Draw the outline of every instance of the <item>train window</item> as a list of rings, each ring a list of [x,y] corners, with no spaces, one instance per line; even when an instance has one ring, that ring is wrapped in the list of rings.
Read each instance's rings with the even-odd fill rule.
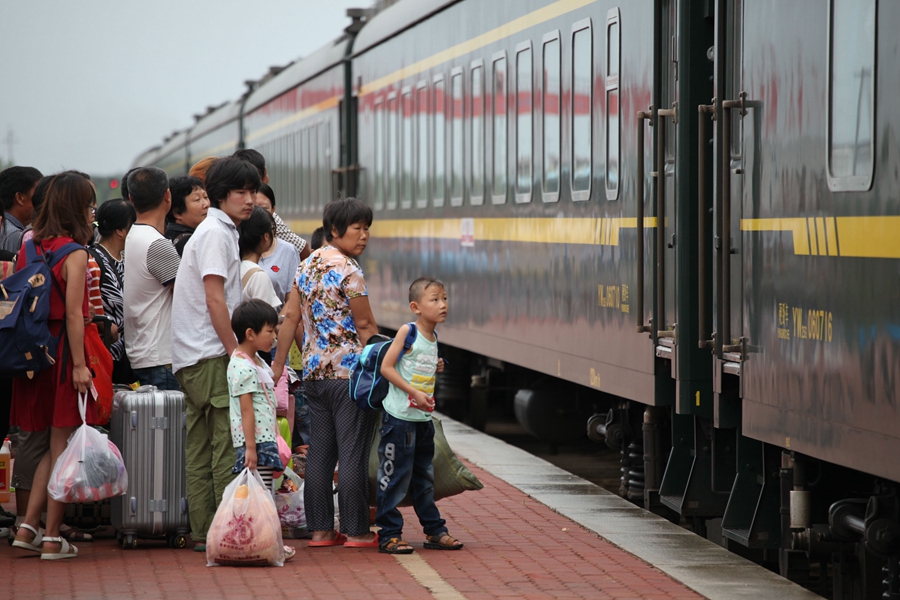
[[[828,183],[832,191],[866,191],[871,187],[874,167],[874,118],[875,106],[876,0],[831,0],[829,36],[829,74]]]
[[[452,206],[461,206],[463,201],[463,183],[464,179],[463,170],[464,145],[463,133],[464,129],[463,112],[463,68],[457,67],[451,73],[451,98],[450,159],[451,163],[450,176],[450,200]]]
[[[309,128],[309,137],[307,150],[309,159],[308,171],[308,176],[310,183],[310,204],[314,211],[321,207],[320,192],[318,184],[318,154],[317,150],[318,144],[317,128],[314,125]]]
[[[592,161],[592,81],[593,59],[591,19],[586,19],[573,25],[572,44],[572,81],[571,106],[572,156],[571,172],[572,182],[572,200],[577,201],[590,199],[592,175],[591,171]]]
[[[427,82],[422,82],[418,85],[416,102],[417,114],[417,155],[415,171],[417,185],[416,204],[418,208],[425,208],[428,203],[428,99]]]
[[[374,113],[374,183],[375,187],[374,192],[374,204],[375,210],[382,210],[384,207],[384,187],[385,159],[384,152],[385,130],[385,123],[384,104],[383,99],[378,99],[375,104]]]
[[[407,88],[402,91],[401,100],[402,115],[401,122],[401,154],[402,158],[401,201],[401,208],[408,209],[412,207],[414,191],[413,186],[413,161],[414,151],[413,122],[414,116],[412,91]]]
[[[561,85],[560,78],[561,68],[559,31],[543,36],[543,70],[542,101],[541,105],[543,117],[543,161],[542,165],[543,181],[543,201],[548,202],[558,201],[560,170],[560,156],[561,144],[560,139],[561,123],[560,119],[561,101]]]
[[[387,105],[387,120],[386,145],[388,169],[386,192],[386,208],[390,210],[396,209],[397,205],[399,172],[398,141],[398,99],[395,92],[388,96]]]
[[[484,102],[483,98],[484,70],[480,60],[472,64],[470,72],[470,103],[469,107],[470,125],[470,204],[475,205],[483,204],[484,188]]]
[[[294,161],[291,165],[291,172],[293,173],[294,185],[294,206],[296,206],[298,211],[306,212],[307,208],[303,201],[303,175],[301,171],[303,163],[303,148],[300,144],[303,138],[300,132],[296,131],[292,137],[291,143],[294,145]]]
[[[446,191],[445,174],[445,135],[446,129],[445,116],[446,112],[445,91],[445,83],[442,75],[434,78],[433,96],[432,94],[434,120],[433,125],[432,145],[433,151],[433,198],[434,206],[439,207],[444,205]]]
[[[300,137],[301,173],[302,193],[301,191],[302,202],[306,211],[310,212],[313,211],[311,198],[310,187],[309,154],[308,150],[309,142],[309,130],[306,128],[301,131]]]
[[[619,182],[620,150],[619,86],[620,58],[620,28],[618,7],[609,11],[607,19],[607,67],[606,90],[607,109],[606,136],[606,196],[608,200],[616,200],[618,196]]]
[[[506,203],[507,175],[507,96],[506,55],[501,52],[494,56],[492,67],[492,94],[491,98],[492,114],[492,129],[491,133],[492,147],[492,203],[497,204]]]
[[[533,148],[532,139],[533,135],[532,106],[533,101],[532,84],[533,76],[531,42],[525,42],[517,47],[516,62],[517,66],[516,89],[516,138],[517,142],[516,167],[516,202],[530,202],[532,185],[532,158]]]
[[[290,212],[294,212],[296,208],[295,204],[296,200],[296,191],[294,186],[293,167],[296,163],[296,158],[293,137],[289,134],[282,139],[285,150],[285,166],[284,175],[285,191],[287,192],[284,204],[290,209]]]
[[[324,209],[324,205],[332,199],[331,172],[331,126],[330,119],[318,125],[319,159],[319,205],[320,209]]]

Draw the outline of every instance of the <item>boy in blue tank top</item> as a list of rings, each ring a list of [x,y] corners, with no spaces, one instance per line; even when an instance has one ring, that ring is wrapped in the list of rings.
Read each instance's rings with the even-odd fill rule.
[[[376,525],[381,528],[378,535],[379,552],[393,554],[410,554],[414,548],[402,539],[403,518],[397,506],[410,490],[414,508],[426,536],[425,549],[458,550],[464,545],[450,535],[434,501],[434,474],[432,462],[434,451],[434,427],[431,415],[435,405],[433,396],[436,372],[443,371],[443,360],[438,358],[435,325],[446,321],[448,306],[445,284],[435,278],[423,277],[413,282],[409,290],[410,309],[418,316],[415,323],[418,333],[411,347],[398,362],[410,325],[401,326],[383,361],[380,372],[390,383],[389,392],[383,403],[384,412],[380,433]]]

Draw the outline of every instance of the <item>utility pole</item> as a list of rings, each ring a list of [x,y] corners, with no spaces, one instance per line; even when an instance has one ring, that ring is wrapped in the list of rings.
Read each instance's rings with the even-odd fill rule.
[[[5,140],[7,147],[7,154],[8,162],[10,166],[14,165],[13,147],[18,141],[15,137],[13,129],[9,126],[7,134]]]

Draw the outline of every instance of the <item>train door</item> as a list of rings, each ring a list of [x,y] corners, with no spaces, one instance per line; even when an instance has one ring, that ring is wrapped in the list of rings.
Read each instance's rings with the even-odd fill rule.
[[[750,100],[743,88],[743,0],[730,0],[717,6],[718,33],[721,37],[716,54],[716,89],[719,102],[718,113],[720,120],[716,146],[718,164],[715,183],[717,196],[715,249],[717,257],[717,321],[716,354],[725,370],[725,363],[741,363],[745,358],[744,314],[742,309],[744,289],[742,241],[740,228],[745,180],[746,124],[752,124]],[[739,374],[739,366],[729,366],[726,373]]]
[[[657,187],[655,202],[656,226],[656,304],[654,328],[657,340],[657,356],[672,358],[675,339],[676,313],[676,252],[675,248],[677,223],[678,188],[677,184],[678,110],[679,100],[678,71],[678,0],[663,2],[660,16],[663,35],[659,46],[655,76],[658,98],[655,118]]]

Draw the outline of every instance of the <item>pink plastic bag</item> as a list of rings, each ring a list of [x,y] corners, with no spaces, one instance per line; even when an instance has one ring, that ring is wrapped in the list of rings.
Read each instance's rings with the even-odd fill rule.
[[[281,376],[275,385],[274,389],[276,401],[276,416],[288,416],[289,402],[289,381],[288,368],[284,368]]]
[[[225,489],[222,500],[207,534],[206,546],[208,566],[226,565],[241,566],[283,566],[285,557],[281,526],[273,497],[263,483],[257,471],[251,471],[245,468]]]
[[[60,455],[52,471],[48,485],[48,492],[53,499],[62,502],[94,502],[124,494],[128,487],[128,476],[119,450],[105,435],[85,423],[86,394],[79,394],[79,409],[84,423],[70,436],[66,450]]]

